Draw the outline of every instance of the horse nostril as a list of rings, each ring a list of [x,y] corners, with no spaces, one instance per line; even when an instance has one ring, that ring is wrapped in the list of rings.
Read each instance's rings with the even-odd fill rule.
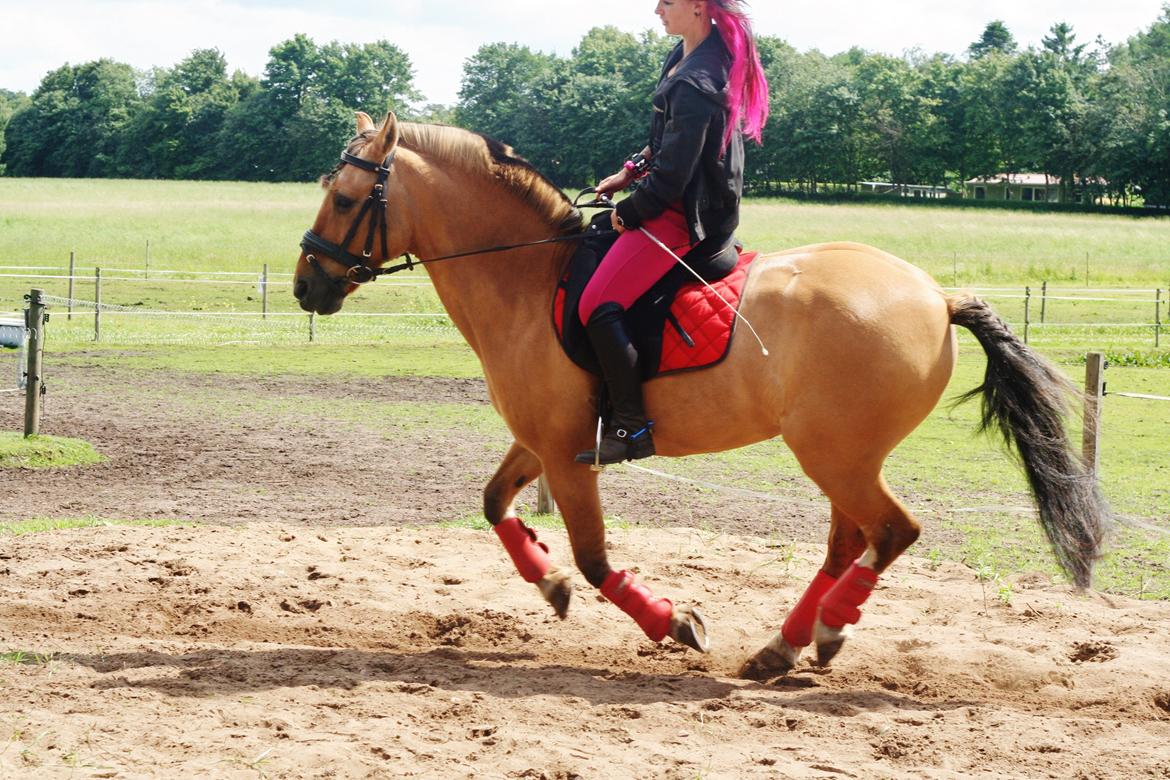
[[[298,300],[303,300],[308,292],[308,283],[303,279],[299,279],[295,282],[293,291],[294,297]]]

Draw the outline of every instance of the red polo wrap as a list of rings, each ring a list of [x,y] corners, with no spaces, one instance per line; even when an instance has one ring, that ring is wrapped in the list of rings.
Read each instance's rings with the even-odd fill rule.
[[[814,627],[818,607],[822,598],[838,580],[822,571],[819,571],[785,621],[781,631],[783,637],[792,647],[799,648],[812,644]]]
[[[636,621],[650,639],[656,642],[661,641],[669,632],[673,610],[673,602],[664,598],[654,598],[646,587],[634,581],[634,576],[627,571],[614,571],[608,575],[601,588],[601,593]]]
[[[532,583],[540,581],[551,567],[547,546],[537,541],[536,533],[516,517],[508,517],[495,526],[494,530],[512,559],[518,571],[527,582]]]
[[[859,608],[868,598],[877,582],[878,576],[874,570],[855,562],[839,579],[835,585],[825,594],[820,605],[820,620],[826,626],[832,628],[841,628],[845,625],[858,623],[861,615]]]

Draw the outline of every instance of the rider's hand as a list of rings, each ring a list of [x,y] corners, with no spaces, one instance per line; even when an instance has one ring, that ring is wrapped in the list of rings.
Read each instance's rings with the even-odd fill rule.
[[[627,231],[627,229],[620,221],[616,210],[611,212],[611,226],[619,235]]]
[[[596,190],[598,197],[607,196],[612,196],[612,194],[628,187],[634,180],[634,175],[631,171],[624,169],[604,179],[597,185]]]

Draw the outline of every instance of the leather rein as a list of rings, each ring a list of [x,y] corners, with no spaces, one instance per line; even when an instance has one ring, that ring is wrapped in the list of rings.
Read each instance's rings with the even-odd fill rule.
[[[366,265],[373,253],[375,236],[379,237],[382,257],[389,259],[386,216],[388,207],[387,182],[396,153],[392,150],[379,165],[346,152],[341,153],[341,165],[348,164],[376,174],[376,179],[370,193],[340,244],[329,242],[310,229],[303,236],[301,246],[309,263],[320,276],[334,284],[363,284],[374,281],[381,276],[440,261],[540,245],[581,240],[586,236],[585,232],[570,235],[467,251],[423,260],[415,259],[407,251],[401,255],[406,261],[390,267],[372,268]],[[314,253],[319,253],[348,267],[344,277],[333,277],[326,273]],[[363,222],[368,222],[362,255],[356,255],[345,249],[357,235]],[[573,205],[583,207],[612,208],[612,202],[595,200],[589,203]],[[577,197],[596,192],[591,187]]]

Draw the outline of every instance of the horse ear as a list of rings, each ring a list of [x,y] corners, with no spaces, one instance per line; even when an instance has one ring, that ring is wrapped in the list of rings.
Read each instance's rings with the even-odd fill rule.
[[[356,121],[356,131],[355,135],[361,135],[366,132],[375,129],[375,125],[371,117],[363,112],[359,111],[355,113]]]
[[[397,147],[399,139],[399,130],[397,116],[391,111],[387,115],[379,131],[377,141],[379,147],[383,153],[388,153],[392,150]]]

